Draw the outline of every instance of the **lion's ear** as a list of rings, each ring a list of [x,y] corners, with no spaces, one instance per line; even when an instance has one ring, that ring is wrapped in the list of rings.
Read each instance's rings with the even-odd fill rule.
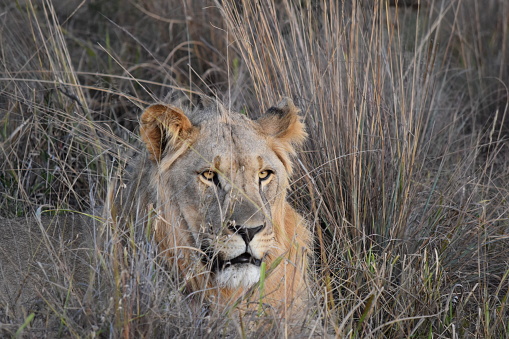
[[[142,113],[141,118],[140,134],[142,139],[145,144],[152,160],[160,160],[166,147],[170,144],[174,146],[177,146],[190,137],[193,127],[190,121],[185,115],[183,111],[177,107],[158,104],[149,107]]]
[[[293,171],[292,162],[289,156],[295,154],[295,148],[301,146],[306,139],[307,135],[304,124],[298,114],[299,110],[294,104],[292,100],[288,98],[284,98],[277,106],[269,108],[265,114],[257,120],[263,132],[273,138],[273,142],[271,143],[271,147],[285,167],[290,176]]]
[[[294,147],[301,146],[307,138],[307,134],[305,130],[305,126],[298,114],[299,110],[290,98],[284,98],[277,106],[269,108],[266,113],[257,120],[265,133],[274,137],[281,142],[290,146],[289,152],[294,153]]]

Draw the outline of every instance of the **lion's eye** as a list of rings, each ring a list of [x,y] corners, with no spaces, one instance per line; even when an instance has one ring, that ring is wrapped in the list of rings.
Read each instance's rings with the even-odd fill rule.
[[[217,172],[216,172],[212,170],[206,170],[202,172],[201,172],[199,176],[200,180],[204,183],[210,186],[214,185],[218,187],[221,187],[219,179]]]
[[[217,175],[216,173],[210,170],[209,170],[201,173],[201,175],[205,180],[209,181],[213,181],[214,179]]]
[[[258,173],[258,174],[260,181],[265,181],[271,178],[271,177],[273,173],[271,170],[263,170]]]

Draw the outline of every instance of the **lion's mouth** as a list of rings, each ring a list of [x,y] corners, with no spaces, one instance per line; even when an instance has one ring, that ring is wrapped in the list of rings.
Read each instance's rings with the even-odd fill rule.
[[[233,265],[253,264],[258,267],[262,264],[262,260],[254,257],[246,252],[236,257],[228,260],[221,260],[216,256],[212,259],[212,263],[211,270],[214,272],[223,270]]]
[[[234,258],[226,261],[222,261],[223,263],[223,268],[224,268],[230,265],[239,264],[248,264],[248,263],[252,264],[256,266],[260,266],[262,261],[259,259],[254,258],[251,254],[250,254],[246,252]]]

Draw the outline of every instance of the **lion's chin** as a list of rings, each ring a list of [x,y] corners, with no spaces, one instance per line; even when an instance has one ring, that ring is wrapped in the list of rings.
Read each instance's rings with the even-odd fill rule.
[[[241,287],[246,288],[250,287],[259,281],[260,277],[260,267],[252,264],[236,264],[228,267],[216,273],[216,282],[219,287],[233,289]]]

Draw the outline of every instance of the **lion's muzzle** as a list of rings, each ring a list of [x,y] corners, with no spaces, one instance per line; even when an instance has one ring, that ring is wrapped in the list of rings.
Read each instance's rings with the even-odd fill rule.
[[[227,224],[227,232],[232,236],[240,240],[238,237],[242,238],[243,242],[243,249],[238,249],[241,254],[233,258],[225,256],[223,253],[215,251],[211,244],[202,244],[202,249],[205,254],[202,259],[204,263],[210,268],[211,272],[215,273],[217,278],[221,277],[224,286],[225,277],[229,277],[227,285],[236,285],[231,280],[233,276],[238,277],[233,280],[240,280],[239,284],[245,279],[240,277],[247,275],[247,280],[242,284],[245,285],[254,283],[259,275],[259,271],[263,258],[257,258],[252,252],[250,245],[255,236],[265,229],[265,224],[252,227],[237,225],[232,221]]]
[[[250,227],[238,226],[233,223],[228,224],[228,229],[234,233],[240,235],[246,244],[246,245],[250,245],[249,244],[256,234],[263,230],[265,227],[265,225],[262,225],[254,227]]]

